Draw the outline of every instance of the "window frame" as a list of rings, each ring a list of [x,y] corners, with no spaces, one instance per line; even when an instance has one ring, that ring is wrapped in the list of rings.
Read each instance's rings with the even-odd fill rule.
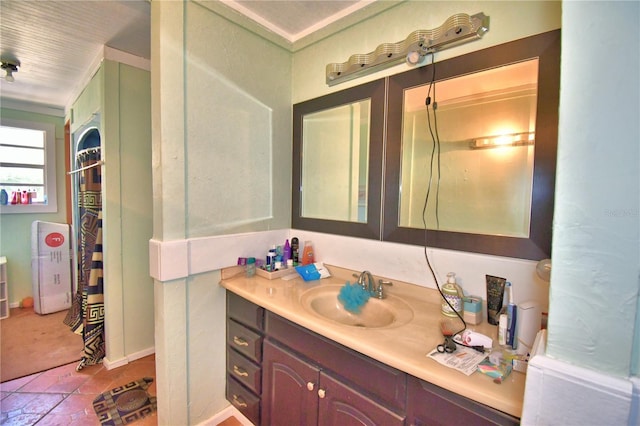
[[[56,162],[56,128],[55,124],[49,123],[0,118],[0,125],[2,126],[42,131],[45,133],[45,162],[44,166],[45,172],[45,182],[44,186],[47,199],[47,203],[13,205],[9,204],[5,205],[0,205],[0,214],[43,213],[55,213],[58,211],[57,204],[57,185]]]

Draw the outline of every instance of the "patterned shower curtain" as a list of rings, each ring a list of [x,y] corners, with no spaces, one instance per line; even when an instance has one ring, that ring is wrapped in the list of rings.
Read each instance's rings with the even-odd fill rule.
[[[105,355],[104,314],[103,272],[102,229],[101,167],[97,165],[79,172],[79,188],[78,199],[79,207],[78,264],[78,288],[74,298],[72,306],[64,322],[71,327],[74,332],[83,336],[84,344],[83,356],[76,369],[80,370],[86,366],[100,363]],[[100,160],[100,149],[89,149],[78,153],[79,167],[84,168],[96,163]]]

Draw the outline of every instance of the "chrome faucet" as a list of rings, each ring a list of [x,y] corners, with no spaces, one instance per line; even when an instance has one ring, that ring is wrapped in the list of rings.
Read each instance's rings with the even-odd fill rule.
[[[359,274],[353,274],[353,276],[357,278],[357,284],[359,285],[372,296],[381,299],[387,298],[384,292],[384,285],[392,286],[392,282],[383,280],[382,279],[378,280],[378,284],[376,287],[375,281],[372,275],[369,271],[365,270]]]

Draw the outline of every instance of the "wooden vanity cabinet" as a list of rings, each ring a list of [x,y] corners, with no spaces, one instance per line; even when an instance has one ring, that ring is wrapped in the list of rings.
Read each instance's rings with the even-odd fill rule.
[[[506,425],[512,426],[519,425],[519,420],[507,414],[494,409],[409,375],[408,380],[407,425],[412,426],[443,425],[467,425],[471,426]]]
[[[264,330],[264,309],[230,292],[227,292],[227,372],[226,397],[238,410],[256,425],[260,425],[261,398],[262,388],[262,350]]]
[[[361,354],[270,312],[232,293],[227,291],[227,399],[255,425],[347,426],[354,425],[414,426],[459,424],[470,425],[519,425],[518,419],[395,369]]]
[[[406,374],[323,338],[274,314],[266,312],[266,339],[264,343],[263,374],[263,395],[262,415],[263,425],[345,425],[374,425],[397,426],[404,425],[404,408],[406,397]]]

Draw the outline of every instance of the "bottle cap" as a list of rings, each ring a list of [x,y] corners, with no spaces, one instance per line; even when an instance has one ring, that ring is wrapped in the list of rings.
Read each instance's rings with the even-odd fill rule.
[[[249,257],[246,262],[248,264],[254,264],[256,261],[254,257]]]

